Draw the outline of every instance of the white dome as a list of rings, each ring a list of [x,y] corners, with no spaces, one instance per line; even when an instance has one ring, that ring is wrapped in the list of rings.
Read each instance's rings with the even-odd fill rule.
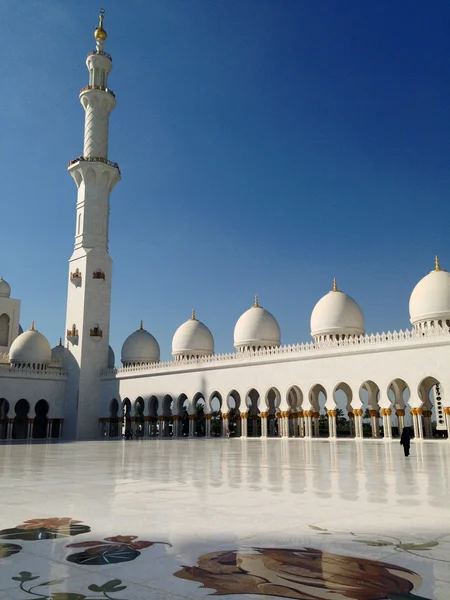
[[[47,339],[35,329],[33,323],[31,329],[18,336],[14,341],[11,346],[9,353],[10,362],[14,364],[22,364],[27,365],[38,364],[45,365],[50,363],[52,353],[50,345]]]
[[[139,329],[132,333],[125,341],[122,347],[121,358],[123,365],[132,364],[152,363],[159,362],[160,358],[160,348],[158,343],[154,336],[143,328],[143,324],[141,320],[141,325]],[[111,357],[109,355],[109,363]]]
[[[108,368],[114,368],[115,366],[115,354],[111,346],[109,346],[108,353]]]
[[[351,336],[364,334],[364,316],[357,302],[351,297],[337,289],[335,280],[333,290],[321,298],[315,306],[312,312],[310,321],[311,331],[311,335],[315,338],[323,336],[349,335]]]
[[[235,325],[234,334],[234,344],[235,348],[255,348],[280,346],[280,328],[276,319],[270,312],[259,306],[258,299],[259,298],[255,297],[255,305],[242,314]]]
[[[436,269],[432,271],[418,282],[411,294],[409,304],[410,319],[412,324],[415,325],[420,322],[435,320],[450,320],[450,272],[440,269],[438,258],[436,256]]]
[[[180,357],[205,356],[214,354],[214,340],[211,332],[206,325],[195,318],[195,311],[193,311],[191,319],[183,323],[176,331],[173,337],[172,344],[172,355]]]
[[[0,297],[4,297],[9,298],[11,293],[11,288],[9,284],[2,278],[4,277],[0,277]]]

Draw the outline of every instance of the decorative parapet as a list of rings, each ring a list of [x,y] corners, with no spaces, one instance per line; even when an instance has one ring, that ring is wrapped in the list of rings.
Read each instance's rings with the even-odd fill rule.
[[[110,89],[106,87],[98,85],[88,85],[84,87],[80,90],[80,94],[84,92],[84,91],[93,90],[98,90],[103,91],[108,93],[115,98],[115,96],[114,92]]]
[[[9,357],[8,353],[0,353],[0,364],[4,363],[9,364]]]
[[[70,279],[72,282],[73,283],[78,286],[81,285],[82,278],[82,274],[78,268],[75,271],[70,273]]]
[[[346,349],[363,352],[375,346],[395,345],[417,341],[432,340],[438,338],[450,343],[450,330],[439,326],[435,326],[422,331],[414,329],[379,333],[347,338],[342,340],[330,339],[322,341],[301,343],[262,349],[258,351],[247,351],[235,353],[229,353],[178,360],[147,363],[115,369],[106,369],[102,371],[102,376],[120,375],[129,373],[170,369],[178,369],[183,366],[190,367],[195,367],[226,362],[242,363],[256,358],[279,357],[293,358],[313,354],[318,354],[332,350],[340,351]]]
[[[93,273],[93,279],[101,280],[105,280],[105,273],[100,269],[96,269]]]
[[[75,324],[73,324],[72,328],[67,330],[66,335],[69,341],[73,341],[77,339],[78,339],[78,329],[77,329]]]
[[[101,338],[102,336],[102,331],[97,324],[92,329],[90,329],[90,337],[97,337]]]
[[[51,379],[65,379],[67,375],[67,371],[62,368],[55,368],[51,367],[46,369],[41,369],[39,370],[18,365],[8,365],[0,364],[0,377],[8,376],[19,377],[27,377]]]
[[[68,168],[75,164],[79,162],[99,162],[105,164],[118,170],[120,175],[120,169],[118,163],[114,162],[102,157],[88,157],[80,156],[68,162]]]

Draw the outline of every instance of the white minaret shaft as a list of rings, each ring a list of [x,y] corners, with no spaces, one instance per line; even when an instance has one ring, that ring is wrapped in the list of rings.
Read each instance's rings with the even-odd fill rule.
[[[116,103],[113,92],[108,88],[108,77],[112,67],[112,58],[103,49],[107,34],[103,27],[103,10],[95,34],[96,50],[88,54],[86,62],[89,73],[89,84],[80,91],[80,100],[85,112],[84,150],[82,155],[69,163],[69,171],[77,186],[77,207],[74,251],[69,262],[68,294],[66,318],[66,344],[72,356],[68,369],[69,373],[66,400],[66,408],[68,427],[64,429],[66,437],[89,438],[96,437],[100,390],[100,371],[108,366],[112,262],[108,252],[109,198],[112,190],[121,177],[118,165],[108,160],[108,140],[109,116]],[[76,427],[71,428],[70,423],[75,423]]]

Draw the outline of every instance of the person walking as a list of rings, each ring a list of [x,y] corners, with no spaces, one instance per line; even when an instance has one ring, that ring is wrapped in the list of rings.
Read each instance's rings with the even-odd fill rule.
[[[400,443],[403,447],[405,457],[409,457],[410,455],[411,432],[411,431],[409,427],[405,427],[402,432],[401,436]]]

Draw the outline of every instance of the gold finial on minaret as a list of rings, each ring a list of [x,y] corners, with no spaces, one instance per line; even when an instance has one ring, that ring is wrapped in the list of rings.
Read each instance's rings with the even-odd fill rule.
[[[337,285],[337,281],[335,277],[333,280],[333,287],[332,291],[335,292],[339,291]]]
[[[140,325],[139,330],[143,331],[141,330],[145,329],[143,327],[143,320],[140,320]]]
[[[439,259],[439,258],[436,254],[435,259],[435,271],[440,271],[441,269]]]
[[[191,320],[196,320],[195,311],[195,309],[192,309]]]
[[[254,300],[254,306],[255,308],[259,307],[259,304],[258,295],[255,295]]]
[[[100,10],[99,19],[99,23],[94,33],[94,38],[103,42],[107,39],[107,34],[103,27],[103,23],[105,10],[102,7]]]
[[[35,331],[35,323],[33,319],[31,323],[30,331]]]

